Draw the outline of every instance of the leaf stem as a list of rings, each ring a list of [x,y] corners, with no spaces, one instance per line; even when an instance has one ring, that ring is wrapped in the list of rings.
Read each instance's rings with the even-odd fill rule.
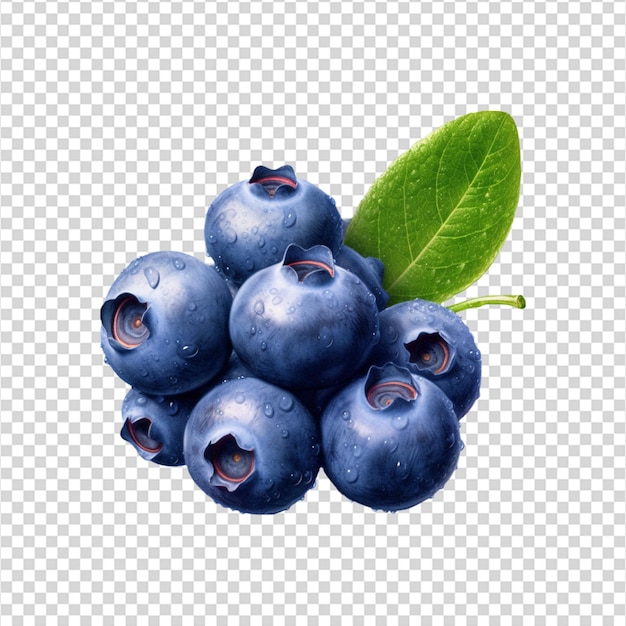
[[[477,308],[486,305],[508,305],[520,309],[524,309],[526,306],[525,298],[521,295],[500,295],[498,296],[484,296],[473,298],[451,305],[447,307],[454,312],[458,313],[460,311],[472,308]]]

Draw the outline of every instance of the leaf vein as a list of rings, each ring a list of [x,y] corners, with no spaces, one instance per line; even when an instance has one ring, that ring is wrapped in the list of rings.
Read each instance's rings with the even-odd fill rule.
[[[487,160],[492,154],[491,150],[505,122],[504,118],[493,136],[491,143],[473,177],[463,195],[449,214],[431,238],[422,248],[418,255],[414,257],[411,253],[411,261],[407,266],[393,281],[386,290],[393,291],[394,287],[403,280],[404,276],[415,266],[418,264],[421,258],[433,244],[439,236],[440,232],[445,228],[446,224],[461,206],[478,175],[482,173],[481,168]],[[438,179],[444,154],[450,143],[449,140],[442,153],[438,167],[436,179],[435,192],[436,204],[437,212],[441,221],[441,215],[439,207],[439,195],[437,191],[439,188]],[[405,225],[407,221],[405,218]]]

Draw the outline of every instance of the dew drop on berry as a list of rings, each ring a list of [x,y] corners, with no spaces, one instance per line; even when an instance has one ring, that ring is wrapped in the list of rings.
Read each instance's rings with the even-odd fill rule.
[[[179,410],[179,405],[177,401],[172,399],[169,403],[168,410],[169,415],[173,416],[177,414]]]
[[[242,393],[237,393],[234,398],[236,403],[239,404],[243,404],[245,401],[245,395]]]
[[[160,275],[157,269],[151,266],[144,269],[144,274],[149,285],[152,289],[156,289],[159,283],[160,279]]]
[[[303,477],[301,472],[295,471],[297,472],[291,472],[290,475],[290,479],[291,483],[295,486],[299,485],[302,481]]]
[[[290,210],[290,211],[285,212],[283,219],[283,225],[285,228],[289,228],[294,226],[296,222],[296,214],[295,212]]]
[[[393,427],[397,430],[401,430],[405,429],[408,425],[408,419],[407,415],[397,415],[392,419],[392,423]]]
[[[259,300],[254,305],[254,312],[258,315],[263,315],[265,308],[263,302]]]
[[[480,351],[476,350],[470,350],[468,354],[469,354],[469,357],[477,361],[480,360],[481,356]]]
[[[349,467],[345,469],[344,476],[347,482],[352,483],[354,483],[358,478],[358,473],[357,469],[352,467]]]
[[[285,395],[280,398],[279,405],[280,409],[286,412],[291,411],[293,408],[294,404],[293,399],[289,396]]]
[[[188,344],[182,344],[178,346],[177,351],[178,356],[184,359],[194,358],[199,353],[199,349],[197,345],[193,343]]]
[[[176,258],[173,262],[174,268],[180,271],[182,271],[186,267],[185,263],[182,259]]]
[[[147,401],[147,399],[145,396],[141,395],[136,399],[136,403],[141,406],[146,405]]]
[[[265,403],[263,410],[265,416],[269,418],[273,417],[274,413],[274,409],[272,405],[269,403]]]
[[[350,411],[346,410],[344,410],[341,415],[341,418],[345,421],[349,420],[350,418]]]
[[[387,440],[386,439],[386,443],[390,452],[394,452],[396,451],[398,447],[398,443],[396,439],[395,438],[391,438]]]

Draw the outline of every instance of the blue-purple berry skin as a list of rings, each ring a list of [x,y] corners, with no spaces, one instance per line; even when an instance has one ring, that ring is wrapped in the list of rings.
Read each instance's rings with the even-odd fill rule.
[[[176,252],[163,251],[148,254],[135,260],[121,272],[112,285],[101,308],[101,345],[107,362],[120,378],[135,388],[152,395],[178,395],[201,387],[211,381],[225,366],[232,351],[228,330],[228,321],[232,299],[231,293],[223,278],[212,266],[189,255]]]
[[[190,415],[201,395],[199,390],[176,396],[157,396],[146,394],[132,387],[127,393],[122,405],[123,426],[120,433],[122,438],[133,446],[139,455],[144,459],[161,465],[178,466],[185,464],[183,446],[185,428]]]
[[[370,364],[381,365],[389,361],[405,367],[413,372],[434,382],[452,401],[459,420],[466,415],[478,398],[480,393],[482,364],[481,355],[470,330],[459,315],[444,306],[420,299],[393,304],[379,314],[381,340],[373,347]]]
[[[262,166],[257,167],[250,179],[232,185],[219,194],[208,208],[205,219],[204,235],[207,254],[212,258],[218,271],[238,286],[259,270],[270,265],[280,262],[287,247],[293,243],[306,248],[316,245],[325,245],[335,252],[339,250],[343,237],[343,222],[334,199],[314,184],[297,177],[292,167],[286,165],[275,170]]]
[[[330,250],[324,246],[316,246],[306,250],[293,245],[287,249],[283,262],[261,270],[242,285],[233,302],[229,325],[233,347],[245,365],[259,377],[283,387],[296,389],[326,387],[344,383],[354,376],[365,363],[372,348],[378,340],[378,311],[375,297],[356,275],[335,265]]]
[[[321,451],[318,425],[304,405],[290,392],[256,378],[248,377],[228,380],[212,388],[196,405],[187,424],[185,433],[184,450],[188,471],[198,486],[218,504],[244,513],[261,514],[273,514],[285,510],[303,498],[308,490],[313,487],[321,464]]]
[[[450,401],[440,389],[431,382],[393,364],[387,364],[382,368],[372,367],[367,375],[356,380],[335,395],[322,413],[320,424],[325,472],[338,490],[349,499],[376,510],[395,511],[410,508],[435,495],[445,484],[456,468],[463,445],[459,430],[459,423]]]

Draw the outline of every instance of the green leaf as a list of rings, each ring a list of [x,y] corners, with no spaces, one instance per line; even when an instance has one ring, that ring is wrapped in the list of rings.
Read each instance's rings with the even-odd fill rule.
[[[346,232],[345,243],[363,255],[377,257],[385,263],[384,287],[390,293],[390,304],[418,297],[440,303],[459,293],[478,279],[494,261],[510,230],[519,198],[521,171],[519,138],[515,121],[505,112],[485,111],[465,115],[442,126],[394,161],[374,183],[357,208]]]

